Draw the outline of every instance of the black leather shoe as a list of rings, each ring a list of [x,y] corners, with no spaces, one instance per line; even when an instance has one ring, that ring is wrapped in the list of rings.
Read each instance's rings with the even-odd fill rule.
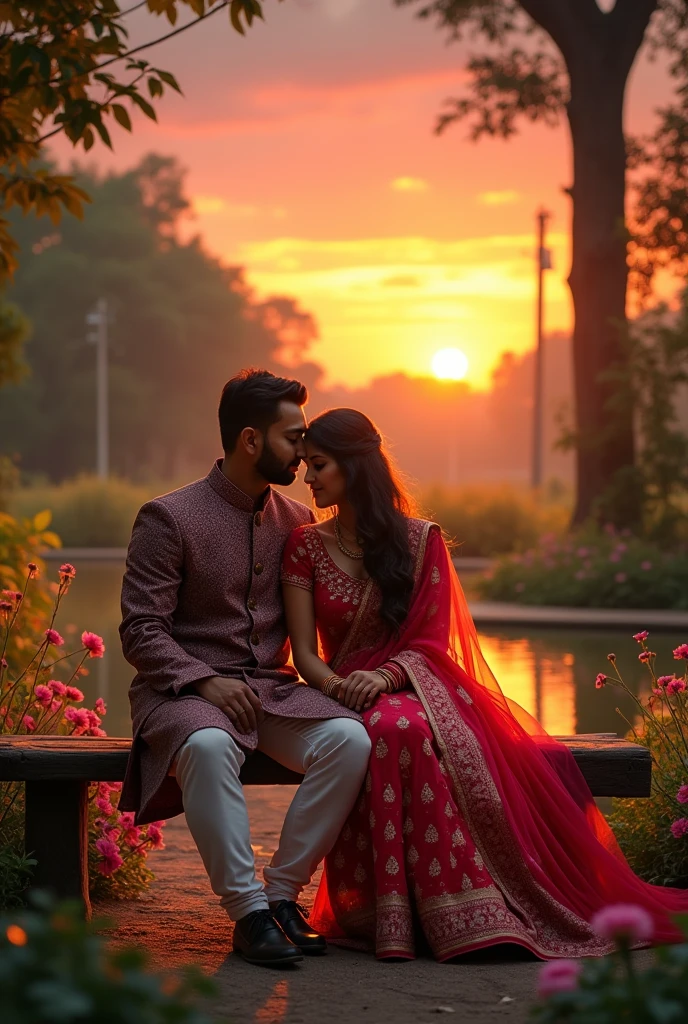
[[[290,965],[303,961],[303,956],[300,950],[286,935],[276,922],[270,910],[257,910],[240,919],[235,925],[233,940],[233,951],[250,963],[260,965]]]
[[[288,939],[306,955],[321,955],[327,953],[327,945],[324,938],[310,928],[304,916],[308,916],[308,912],[295,901],[282,900],[270,904],[270,911]]]

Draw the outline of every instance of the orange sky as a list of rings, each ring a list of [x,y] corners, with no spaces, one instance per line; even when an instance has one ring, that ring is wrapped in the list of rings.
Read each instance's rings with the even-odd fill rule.
[[[176,74],[186,96],[166,98],[159,108],[159,126],[137,118],[133,137],[113,128],[116,154],[100,149],[94,154],[99,167],[124,169],[149,150],[177,155],[188,171],[187,185],[197,211],[192,230],[201,232],[213,253],[247,266],[249,278],[261,294],[286,293],[295,296],[320,322],[321,339],[311,355],[325,367],[329,382],[357,384],[399,369],[415,374],[427,373],[433,352],[452,345],[463,349],[470,360],[469,381],[483,387],[501,350],[523,351],[533,345],[534,213],[540,203],[553,212],[550,236],[555,270],[547,275],[547,329],[556,330],[571,326],[567,285],[569,202],[561,190],[570,183],[568,135],[565,126],[555,131],[529,125],[514,141],[470,143],[461,124],[438,139],[430,130],[444,97],[460,91],[466,46],[447,46],[441,33],[385,0],[265,0],[266,24],[257,23],[245,39],[230,31],[224,12],[148,53],[151,60]],[[650,127],[652,109],[667,99],[668,86],[660,68],[643,63],[635,73],[629,95],[627,126],[634,133]],[[144,12],[132,19],[132,40],[155,38],[167,25]],[[62,160],[71,152],[62,144],[55,150]]]

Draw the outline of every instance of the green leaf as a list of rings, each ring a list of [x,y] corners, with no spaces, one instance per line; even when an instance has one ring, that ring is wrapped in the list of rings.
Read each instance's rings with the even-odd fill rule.
[[[48,528],[52,520],[52,513],[48,508],[34,515],[33,522],[33,528],[38,532],[42,532]]]
[[[110,136],[100,116],[99,116],[93,120],[93,126],[98,133],[102,141],[111,149],[113,148]]]
[[[146,116],[155,121],[157,121],[157,117],[154,109],[148,101],[143,98],[138,92],[132,94],[132,100],[142,111]]]
[[[232,0],[230,7],[230,20],[233,27],[240,35],[245,35],[245,30],[241,22],[240,17],[243,7],[242,0]]]
[[[159,79],[154,77],[148,77],[148,86],[151,97],[155,98],[163,95],[163,86]]]
[[[128,131],[132,130],[131,120],[128,111],[120,104],[116,104],[112,103],[112,112],[115,119],[122,127]]]
[[[175,77],[169,72],[158,69],[156,69],[158,75],[161,80],[179,93],[181,94],[182,91]]]
[[[95,140],[94,134],[91,128],[87,127],[82,134],[82,139],[85,151],[89,151],[93,147]]]

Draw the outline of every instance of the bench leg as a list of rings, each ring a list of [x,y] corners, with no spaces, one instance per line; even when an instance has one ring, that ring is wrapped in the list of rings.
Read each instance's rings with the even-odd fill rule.
[[[66,781],[27,781],[25,804],[25,850],[37,859],[33,880],[34,887],[53,891],[60,899],[76,899],[81,901],[88,920],[91,915],[88,873],[88,784],[84,782]]]

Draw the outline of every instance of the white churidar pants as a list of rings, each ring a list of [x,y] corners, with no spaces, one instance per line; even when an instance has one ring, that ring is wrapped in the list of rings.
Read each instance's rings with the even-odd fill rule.
[[[323,858],[330,851],[358,795],[367,769],[371,743],[363,725],[351,719],[307,720],[267,714],[258,731],[258,749],[286,767],[305,774],[286,815],[278,847],[269,866],[264,869],[265,887],[257,880],[247,809],[239,773],[246,755],[232,737],[221,729],[207,728],[194,732],[181,747],[173,769],[181,789],[186,819],[215,893],[233,921],[280,899],[296,900]]]

